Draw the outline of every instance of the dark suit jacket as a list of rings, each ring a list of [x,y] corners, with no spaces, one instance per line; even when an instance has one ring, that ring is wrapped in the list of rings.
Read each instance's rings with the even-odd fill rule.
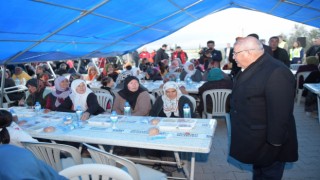
[[[273,50],[273,57],[278,60],[279,60],[284,63],[287,67],[290,67],[290,61],[289,56],[286,50],[278,47],[274,52]]]
[[[287,67],[281,62],[276,60],[265,52],[258,60],[250,65],[244,72],[240,72],[235,79],[234,85],[231,98],[231,140],[230,155],[241,162],[246,163],[266,166],[276,161],[287,162],[295,162],[298,158],[298,147],[294,115],[293,114],[295,89],[295,80],[293,75]],[[270,144],[282,144],[278,147]]]

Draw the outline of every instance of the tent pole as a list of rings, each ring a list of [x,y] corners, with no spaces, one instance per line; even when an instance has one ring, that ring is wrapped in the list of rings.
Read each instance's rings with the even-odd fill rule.
[[[1,75],[1,96],[0,103],[0,107],[3,108],[3,101],[4,93],[5,79],[5,74],[6,66],[4,65],[2,66],[1,67],[2,70]]]
[[[53,75],[54,79],[56,78],[56,75],[52,68],[51,63],[50,65],[49,61],[47,61],[47,64],[50,70]]]

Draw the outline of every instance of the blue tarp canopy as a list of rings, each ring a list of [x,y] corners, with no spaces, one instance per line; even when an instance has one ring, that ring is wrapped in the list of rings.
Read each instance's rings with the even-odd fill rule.
[[[12,64],[36,61],[55,60],[109,56],[126,53],[136,49],[146,44],[169,35],[183,27],[207,15],[229,8],[241,8],[258,11],[305,24],[320,28],[320,0],[267,0],[269,1],[251,0],[81,0],[9,0],[1,2],[0,10],[1,14],[0,19],[0,65],[7,64]]]

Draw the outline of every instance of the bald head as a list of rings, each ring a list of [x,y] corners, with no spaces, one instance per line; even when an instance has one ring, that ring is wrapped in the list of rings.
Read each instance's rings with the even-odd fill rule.
[[[236,43],[234,45],[234,57],[236,61],[238,66],[244,69],[257,60],[264,52],[263,46],[259,40],[254,37],[249,36],[236,41]]]

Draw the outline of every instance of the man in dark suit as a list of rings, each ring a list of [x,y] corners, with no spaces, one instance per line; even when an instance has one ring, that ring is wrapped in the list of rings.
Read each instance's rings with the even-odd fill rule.
[[[293,113],[295,89],[295,80],[293,75],[287,67],[282,63],[276,60],[263,50],[263,46],[258,39],[251,37],[247,37],[236,42],[234,46],[234,57],[238,66],[242,68],[235,78],[231,100],[231,140],[230,155],[241,162],[249,164],[253,164],[253,180],[264,179],[281,179],[284,170],[285,162],[293,162],[298,160],[298,147],[295,123]]]
[[[290,61],[289,56],[286,50],[279,47],[278,48],[279,42],[279,38],[278,36],[274,36],[269,39],[269,45],[271,48],[273,53],[273,57],[278,60],[279,60],[284,63],[287,67],[290,67]]]

